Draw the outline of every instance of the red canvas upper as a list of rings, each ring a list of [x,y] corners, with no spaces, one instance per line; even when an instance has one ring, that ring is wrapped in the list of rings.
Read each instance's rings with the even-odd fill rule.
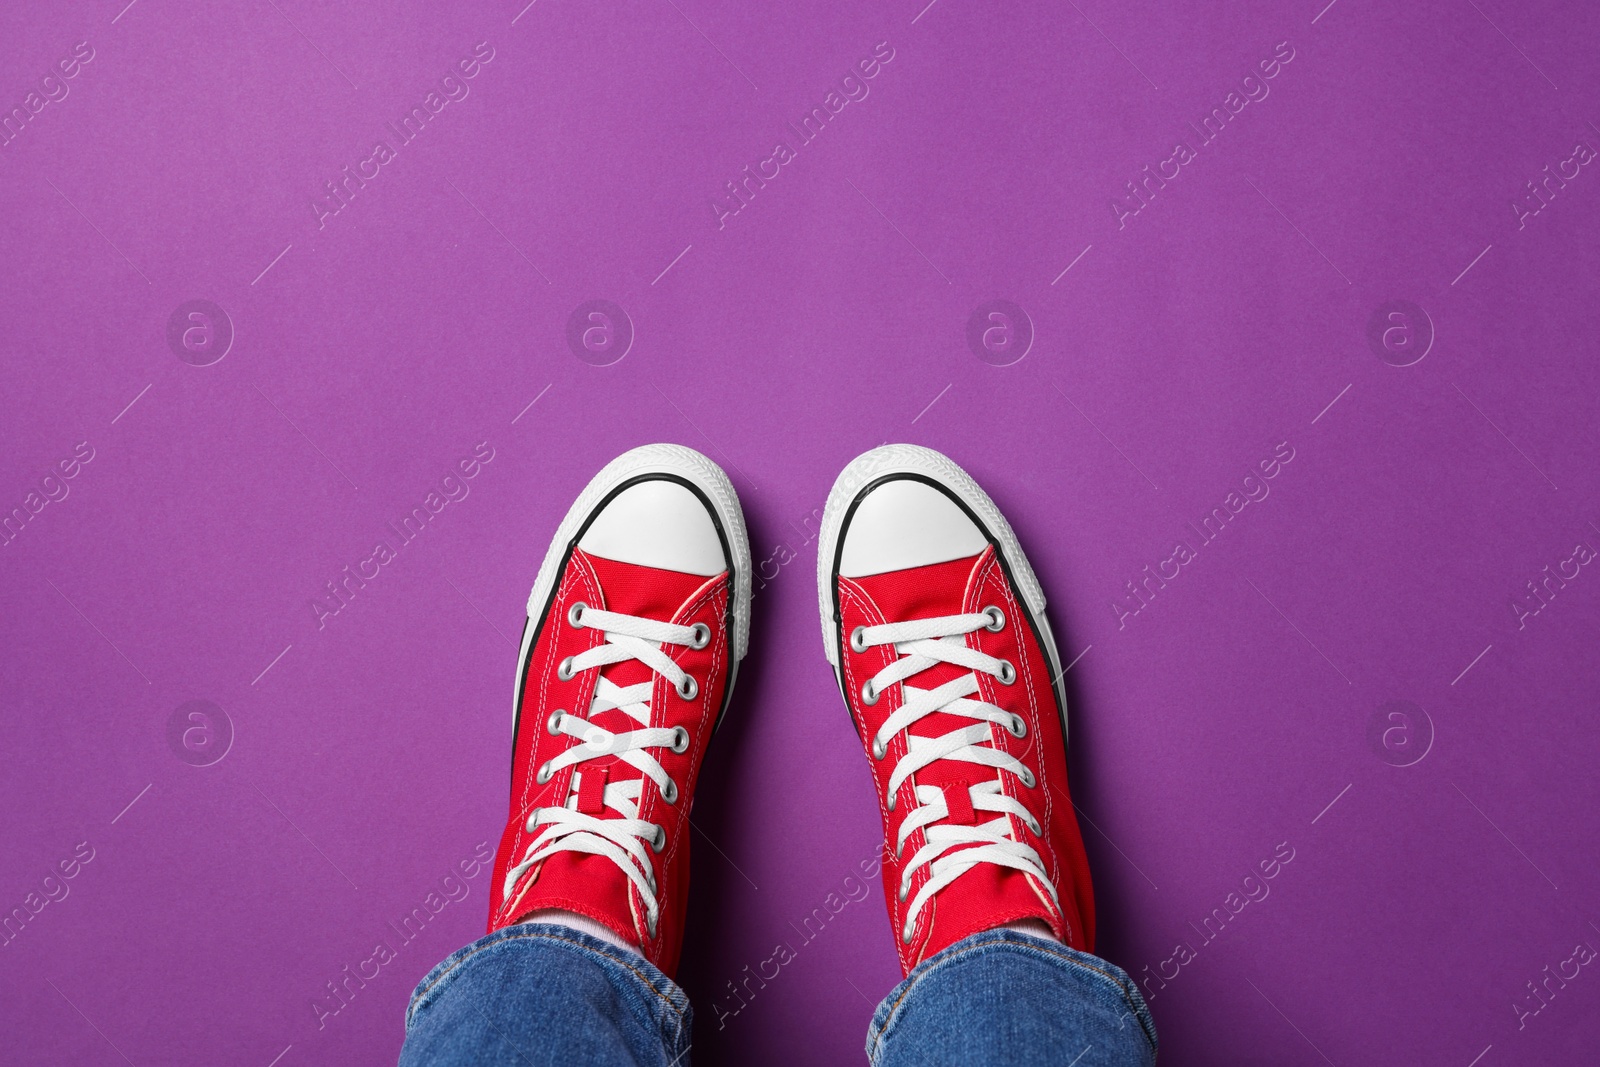
[[[645,956],[670,976],[680,956],[689,868],[688,813],[698,772],[728,684],[731,665],[728,634],[729,573],[706,577],[612,561],[574,548],[528,657],[513,760],[510,814],[496,858],[488,927],[491,933],[539,909],[558,908],[587,916],[641,947]],[[546,722],[556,708],[578,713],[599,726],[619,733],[642,728],[620,709],[588,714],[597,676],[603,675],[620,686],[653,680],[650,727],[686,727],[690,738],[688,750],[678,755],[669,748],[649,749],[680,789],[674,804],[665,803],[654,782],[645,777],[638,817],[665,827],[667,840],[661,853],[651,853],[661,914],[654,935],[648,930],[644,906],[633,884],[609,858],[577,852],[557,852],[523,874],[506,897],[503,885],[507,872],[526,856],[535,836],[524,825],[533,808],[565,805],[570,799],[574,771],[583,771],[578,808],[600,816],[598,793],[603,783],[644,777],[636,768],[612,755],[557,771],[544,786],[535,781],[538,767],[581,741],[548,733]],[[695,679],[699,691],[692,700],[683,700],[669,683],[636,660],[578,672],[568,681],[559,680],[556,667],[564,660],[605,641],[601,630],[570,626],[567,613],[576,601],[593,608],[688,626],[701,622],[711,628],[711,641],[701,650],[674,645],[661,646]]]
[[[1094,937],[1094,913],[1089,870],[1068,788],[1064,738],[1048,660],[991,546],[978,556],[866,577],[837,579],[842,635],[847,637],[855,628],[1000,608],[1007,622],[999,632],[980,630],[965,637],[969,647],[1012,662],[1018,675],[1010,687],[980,673],[977,698],[1024,717],[1028,732],[1021,739],[994,725],[989,744],[1019,758],[1035,774],[1036,786],[1026,789],[1017,775],[954,760],[939,760],[901,783],[894,812],[886,806],[887,785],[895,764],[908,750],[904,732],[890,740],[886,759],[871,759],[872,736],[902,702],[901,684],[888,687],[873,706],[861,701],[861,684],[899,658],[891,645],[874,645],[857,654],[846,639],[839,642],[845,694],[874,772],[888,847],[883,872],[885,894],[904,973],[931,955],[973,933],[1018,920],[1041,919],[1066,945],[1092,952]],[[930,875],[927,864],[918,870],[905,903],[898,898],[903,865],[893,854],[901,822],[916,805],[916,785],[944,787],[952,821],[972,820],[967,787],[1000,778],[1004,792],[1019,799],[1040,822],[1042,834],[1036,837],[1020,818],[1008,814],[1014,837],[1035,847],[1056,888],[1060,906],[1026,873],[981,862],[937,894],[919,913],[909,945],[899,936],[912,898]],[[934,737],[971,724],[971,720],[936,711],[909,727],[918,736]],[[919,689],[931,689],[967,673],[965,668],[940,663],[908,680]],[[908,838],[901,857],[908,861],[924,843],[923,829]],[[980,811],[983,822],[995,816]]]

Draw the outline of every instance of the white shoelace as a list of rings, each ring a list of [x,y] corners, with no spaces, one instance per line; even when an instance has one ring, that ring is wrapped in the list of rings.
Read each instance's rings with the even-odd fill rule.
[[[893,767],[887,788],[889,809],[894,810],[897,790],[907,777],[940,760],[956,760],[1013,774],[1029,789],[1037,783],[1034,775],[1020,760],[990,745],[994,725],[1020,738],[1027,733],[1024,719],[993,704],[970,698],[979,691],[977,672],[991,675],[1007,685],[1015,681],[1014,665],[967,646],[964,636],[980,629],[999,630],[1005,625],[1004,615],[993,606],[981,612],[856,628],[849,640],[858,653],[873,645],[892,644],[901,657],[863,684],[861,700],[874,704],[884,689],[941,663],[968,668],[968,673],[930,690],[903,684],[903,702],[872,738],[874,759],[884,758],[889,740],[930,714],[943,713],[976,721],[933,739],[907,733],[908,752]],[[973,811],[995,813],[997,818],[976,825],[943,822],[951,814],[942,788],[916,785],[917,806],[901,821],[896,848],[897,859],[911,835],[924,829],[925,843],[904,866],[898,898],[904,903],[917,870],[928,865],[930,876],[909,904],[901,936],[908,944],[919,913],[929,900],[966,872],[983,863],[997,864],[1032,876],[1059,906],[1057,892],[1035,847],[1013,837],[1009,815],[1017,816],[1037,835],[1040,822],[1019,800],[1004,793],[998,776],[970,787],[969,794]]]
[[[654,937],[659,911],[654,874],[646,848],[659,854],[666,844],[666,827],[638,818],[644,778],[605,784],[600,803],[619,817],[603,818],[578,810],[583,771],[576,771],[564,806],[533,809],[525,824],[528,833],[545,828],[530,844],[522,861],[508,871],[501,896],[510,900],[514,886],[528,870],[556,853],[570,851],[605,856],[631,880],[645,904],[648,929]],[[619,709],[645,728],[626,732],[612,732],[575,713],[557,709],[544,726],[553,735],[563,734],[582,740],[539,768],[536,780],[542,785],[560,770],[606,756],[616,756],[653,781],[667,804],[677,801],[678,786],[648,749],[669,748],[679,753],[687,750],[691,738],[686,728],[649,728],[653,679],[622,687],[603,676],[598,677],[588,715]],[[632,660],[639,661],[672,684],[680,698],[693,699],[699,689],[695,681],[660,646],[667,643],[701,649],[710,641],[710,629],[703,624],[684,626],[590,608],[579,603],[568,614],[569,625],[603,630],[606,641],[560,664],[557,677],[569,678],[578,672]]]

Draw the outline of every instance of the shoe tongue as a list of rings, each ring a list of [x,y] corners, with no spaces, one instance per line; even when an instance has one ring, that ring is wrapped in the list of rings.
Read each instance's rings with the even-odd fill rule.
[[[989,925],[993,916],[1046,918],[1047,912],[1027,877],[1016,870],[982,862],[959,877],[939,894],[933,911],[935,928],[928,950],[929,954]],[[959,614],[968,611],[967,592],[975,574],[992,552],[992,548],[972,557],[851,580],[862,586],[890,622]],[[994,769],[952,760],[940,760],[919,771],[915,777],[918,785],[965,790],[975,783],[993,781],[1000,773]],[[931,738],[974,724],[974,720],[935,712],[909,728],[913,735]],[[908,683],[923,690],[934,688],[968,673],[968,669],[948,664],[939,664],[912,677]],[[989,822],[997,816],[981,811],[976,813],[977,822]]]
[[[596,606],[608,611],[664,622],[671,620],[687,600],[710,580],[705,576],[655,568],[607,559],[578,550],[574,552],[597,576],[605,603]],[[601,673],[615,684],[623,686],[654,680],[654,672],[636,659],[604,667]],[[637,729],[637,723],[620,711],[609,711],[601,714],[599,723],[609,729]],[[668,655],[682,650],[668,647]]]
[[[604,603],[592,605],[605,610],[659,621],[670,621],[682,606],[713,578],[606,559],[576,548],[573,562],[589,567],[599,581]],[[616,871],[609,858],[578,852],[561,852],[546,859],[539,877],[541,897],[583,899],[594,911],[585,913],[622,917],[630,913],[630,881],[612,876]],[[644,778],[641,772],[613,755],[580,764],[579,806],[584,803],[585,784],[592,795],[602,776],[611,783]],[[603,667],[600,673],[616,685],[623,686],[655,680],[655,673],[635,659]],[[641,728],[637,721],[620,710],[613,709],[584,717],[603,728],[620,733]],[[631,940],[637,936],[633,930],[613,927],[619,935]],[[614,818],[616,813],[607,808],[601,818]],[[654,783],[646,780],[643,788],[654,789]],[[668,655],[682,650],[668,647]]]
[[[992,550],[986,549],[984,553],[970,557],[863,577],[850,579],[867,591],[888,621],[901,621],[962,613],[969,583],[978,565]]]
[[[662,621],[669,621],[692,595],[712,579],[705,576],[616,561],[585,552],[581,548],[574,551],[597,576],[605,599],[604,610]]]
[[[1035,889],[1031,879],[1019,871],[991,863],[979,863],[962,874],[937,894],[931,903],[932,929],[922,958],[938,952],[973,934],[1023,919],[1037,919],[1055,930],[1055,921],[1050,909]],[[952,849],[947,855],[955,855],[959,850]]]
[[[889,621],[903,621],[960,614],[966,611],[967,590],[974,574],[993,549],[976,556],[856,579]],[[940,760],[918,772],[917,780],[920,785],[944,786],[994,780],[996,771],[960,761]],[[916,736],[931,738],[975,724],[971,719],[934,712],[913,725],[909,731]],[[969,669],[941,662],[911,677],[907,683],[922,690],[932,689],[968,674]]]

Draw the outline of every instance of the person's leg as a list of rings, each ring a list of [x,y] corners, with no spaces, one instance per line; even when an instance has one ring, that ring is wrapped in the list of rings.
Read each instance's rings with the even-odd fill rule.
[[[583,1064],[605,1067],[632,1065],[687,1067],[692,1015],[686,995],[668,977],[642,957],[562,924],[527,923],[506,927],[455,953],[437,966],[417,987],[408,1009],[400,1067],[462,1067],[484,1065],[547,1067]]]
[[[1003,1063],[1013,1067],[1153,1067],[1158,1047],[1153,1020],[1134,982],[1121,969],[1097,957],[1036,936],[1000,929],[972,935],[924,961],[879,1005],[867,1037],[867,1054],[873,1067],[931,1067]]]
[[[572,505],[550,545],[530,596],[517,678],[509,815],[491,875],[488,936],[448,958],[418,986],[408,1013],[402,1064],[687,1063],[688,1001],[670,978],[681,954],[689,877],[688,813],[707,745],[721,718],[747,645],[751,581],[748,541],[737,497],[722,470],[700,453],[679,446],[654,445],[632,450],[605,466]]]
[[[1067,783],[1065,701],[1060,660],[1045,612],[1045,596],[1008,523],[982,489],[947,457],[918,446],[891,445],[864,454],[844,469],[828,497],[819,538],[819,598],[826,650],[872,770],[885,828],[884,888],[905,981],[880,1008],[867,1047],[875,1063],[1141,1064],[1154,1058],[1154,1026],[1133,983],[1118,969],[1093,956],[1094,904],[1088,866]]]

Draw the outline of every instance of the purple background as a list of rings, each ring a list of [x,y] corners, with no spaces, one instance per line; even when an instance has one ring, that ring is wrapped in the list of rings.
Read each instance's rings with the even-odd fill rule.
[[[697,801],[696,884],[681,980],[697,1003],[696,1062],[857,1063],[873,1005],[899,977],[880,898],[850,904],[737,1014],[725,984],[766,958],[878,842],[869,778],[817,641],[814,528],[833,476],[853,455],[888,440],[927,443],[967,466],[1009,514],[1042,578],[1071,671],[1074,789],[1095,870],[1102,954],[1145,979],[1187,941],[1196,954],[1151,1000],[1167,1064],[1533,1064],[1571,1060],[1600,1041],[1600,977],[1586,968],[1535,1015],[1527,984],[1600,937],[1595,705],[1600,578],[1585,567],[1533,616],[1527,583],[1599,540],[1596,348],[1600,166],[1589,164],[1518,225],[1526,184],[1600,138],[1600,9],[1578,2],[1117,4],[745,5],[726,0],[349,5],[292,0],[115,0],[0,13],[0,107],[9,112],[81,40],[95,55],[0,153],[0,513],[9,513],[83,440],[95,456],[0,552],[0,703],[5,719],[0,910],[21,906],[81,841],[95,856],[0,952],[5,1063],[392,1064],[409,989],[442,956],[483,931],[485,874],[321,1028],[311,1003],[504,820],[514,644],[537,563],[567,504],[604,461],[637,443],[680,440],[723,462],[742,496],[761,573],[749,660]],[[485,440],[495,457],[421,537],[319,630],[309,602]],[[321,229],[311,202],[480,41],[494,60]],[[637,337],[621,362],[596,368],[567,348],[567,316],[593,298],[625,308]],[[994,298],[1022,306],[1037,333],[1026,359],[996,368],[968,349],[967,318]],[[194,298],[220,304],[237,334],[221,362],[193,367],[168,347],[168,316]],[[1395,368],[1367,340],[1372,314],[1394,299],[1419,305],[1438,335],[1420,363]],[[220,762],[193,767],[167,741],[173,711],[191,699],[215,702],[236,734]],[[787,130],[882,40],[895,56],[811,145]],[[1187,531],[1281,441],[1295,456],[1211,545]],[[1191,129],[1284,40],[1295,56],[1209,145]],[[710,199],[782,139],[797,156],[720,229]],[[1198,156],[1120,228],[1113,200],[1181,138]],[[1295,857],[1213,942],[1196,929],[1283,842]],[[1121,626],[1113,602],[1181,538],[1198,556]],[[1371,722],[1391,700],[1422,708],[1385,744]]]

